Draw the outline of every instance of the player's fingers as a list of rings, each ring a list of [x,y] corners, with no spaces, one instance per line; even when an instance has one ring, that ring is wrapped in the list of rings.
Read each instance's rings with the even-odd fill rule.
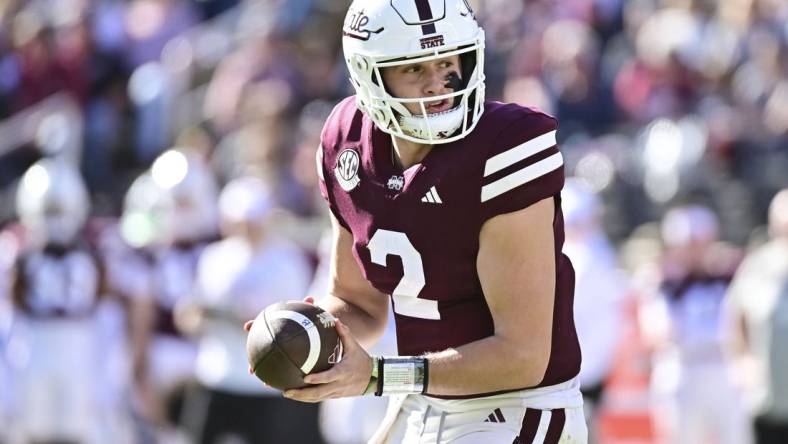
[[[245,322],[243,327],[245,331],[249,332],[251,329],[254,322],[253,320],[248,320],[250,321]]]
[[[303,389],[294,389],[286,390],[283,394],[284,397],[290,399],[302,402],[306,402],[313,403],[322,401],[330,396],[330,391],[318,388],[305,388]]]
[[[307,375],[304,378],[304,382],[311,384],[323,384],[336,381],[340,378],[340,373],[336,370],[336,366],[330,369],[322,372]]]
[[[338,335],[342,343],[342,345],[345,349],[345,354],[355,348],[357,344],[354,337],[352,335],[348,326],[338,319],[337,318],[335,325]]]

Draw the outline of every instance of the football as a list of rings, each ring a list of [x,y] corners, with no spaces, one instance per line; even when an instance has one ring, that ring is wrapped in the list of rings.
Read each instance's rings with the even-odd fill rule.
[[[269,386],[282,390],[308,386],[302,379],[305,375],[324,371],[332,367],[338,360],[341,354],[341,343],[335,328],[335,318],[329,313],[314,305],[302,302],[289,301],[274,304],[267,307],[256,317],[247,338],[246,346],[249,363],[255,375]]]

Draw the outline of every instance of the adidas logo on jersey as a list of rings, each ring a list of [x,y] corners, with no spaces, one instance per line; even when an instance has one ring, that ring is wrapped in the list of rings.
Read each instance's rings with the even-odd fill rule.
[[[434,186],[430,188],[430,189],[426,194],[421,200],[421,202],[432,203],[437,204],[441,204],[443,203],[440,197],[437,192],[436,188]]]
[[[506,422],[504,417],[500,409],[496,408],[487,418],[484,422],[498,423],[502,423]]]

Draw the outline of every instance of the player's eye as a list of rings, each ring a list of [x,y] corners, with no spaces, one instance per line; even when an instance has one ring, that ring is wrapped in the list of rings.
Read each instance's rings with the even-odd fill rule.
[[[416,73],[420,72],[421,68],[420,65],[411,65],[405,67],[404,70],[405,73]]]
[[[442,68],[448,68],[453,66],[454,64],[450,61],[442,61],[439,66]]]

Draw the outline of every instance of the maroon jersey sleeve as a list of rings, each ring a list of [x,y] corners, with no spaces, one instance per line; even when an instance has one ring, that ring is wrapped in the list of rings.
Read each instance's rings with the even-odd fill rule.
[[[557,121],[548,115],[524,108],[523,114],[503,129],[490,147],[485,160],[481,191],[480,195],[483,221],[500,214],[520,210],[546,198],[559,195],[564,183],[564,171],[562,154],[558,151],[556,141]]]
[[[334,180],[333,174],[342,140],[347,131],[343,124],[348,118],[350,114],[358,113],[354,97],[349,97],[335,106],[325,123],[321,135],[321,141],[316,153],[316,163],[321,195],[327,202],[330,210],[334,216],[344,228],[350,230],[350,227],[341,215],[333,195],[333,187],[331,181]]]

